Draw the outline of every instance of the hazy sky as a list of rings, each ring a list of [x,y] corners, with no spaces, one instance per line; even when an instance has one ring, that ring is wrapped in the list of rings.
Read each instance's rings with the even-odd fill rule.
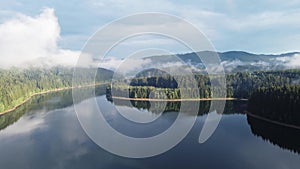
[[[143,12],[162,12],[179,16],[190,22],[199,28],[211,40],[217,51],[241,50],[256,53],[282,53],[292,51],[300,51],[300,0],[263,0],[259,1],[233,0],[216,1],[206,0],[189,0],[181,1],[159,0],[89,0],[70,0],[66,1],[58,0],[31,0],[30,2],[26,0],[10,0],[8,1],[0,1],[0,32],[1,38],[0,43],[1,55],[11,56],[28,52],[31,56],[40,55],[48,55],[66,56],[78,52],[93,33],[101,27],[117,18],[136,13]],[[21,48],[17,54],[15,54],[14,44],[24,44],[16,47]],[[174,52],[185,52],[183,48],[173,48]],[[35,51],[27,51],[32,45]],[[161,41],[167,46],[168,40]],[[153,41],[149,40],[143,43],[153,43]],[[38,32],[39,36],[35,36]]]

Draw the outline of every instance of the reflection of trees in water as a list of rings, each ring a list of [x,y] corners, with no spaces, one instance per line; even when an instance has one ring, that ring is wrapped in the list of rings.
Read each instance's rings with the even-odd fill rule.
[[[271,142],[273,144],[285,149],[287,149],[297,153],[300,153],[300,130],[283,126],[282,126],[264,121],[247,115],[247,120],[253,134],[262,138],[267,141]]]
[[[178,112],[180,111],[181,103],[180,101],[169,102],[151,101],[152,102],[148,101],[126,100],[116,99],[107,98],[107,100],[115,104],[115,105],[131,107],[142,109],[150,111],[150,109],[152,113],[171,112]],[[247,102],[243,101],[227,101],[225,107],[223,114],[239,114],[243,113],[247,106]],[[199,116],[204,115],[209,113],[210,105],[211,105],[211,101],[200,101],[199,104],[199,109],[198,114]],[[194,114],[194,111],[198,109],[195,105],[195,101],[187,101],[185,102],[187,109],[181,111],[188,114]]]
[[[295,125],[300,126],[300,86],[291,85],[286,85],[284,86],[273,86],[269,88],[260,88],[254,92],[249,100],[249,104],[248,111],[254,114],[268,119],[287,124]]]
[[[40,110],[47,111],[64,108],[73,105],[72,90],[63,90],[65,91],[54,92],[46,94],[34,96],[27,102],[20,106],[15,110],[13,111],[0,116],[0,130],[5,129],[5,128],[19,120],[25,113],[38,113]],[[77,99],[75,103],[77,103],[84,100],[89,98],[94,95],[94,91],[89,89],[90,88],[84,88],[80,89],[77,89],[76,92],[79,92],[81,97]],[[95,92],[96,96],[102,95],[105,94],[105,86],[100,86],[96,87]]]
[[[115,99],[113,102],[115,105],[131,107],[142,109],[150,111],[150,109],[152,113],[171,112],[179,112],[181,107],[181,102],[168,102],[154,101],[148,102],[150,101],[143,101],[129,100],[131,101],[125,100],[121,100]],[[207,114],[209,110],[210,102],[211,101],[203,101],[205,102],[201,102],[199,106],[199,115]],[[186,102],[185,105],[188,109],[182,110],[185,113],[189,113],[194,114],[194,111],[197,110],[197,106],[196,108],[194,102]]]

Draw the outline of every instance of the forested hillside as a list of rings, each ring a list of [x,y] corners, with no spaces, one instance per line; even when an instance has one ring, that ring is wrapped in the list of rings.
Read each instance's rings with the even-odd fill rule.
[[[240,98],[249,98],[252,94],[256,90],[263,87],[267,88],[269,87],[291,85],[296,85],[299,83],[300,75],[300,70],[288,70],[284,71],[263,71],[248,73],[250,72],[234,73],[226,75],[227,93],[227,97]],[[118,82],[118,84],[113,86],[113,91],[116,96],[124,97],[128,96],[131,98],[148,98],[150,93],[155,90],[157,97],[160,98],[167,96],[167,98],[172,99],[178,99],[182,97],[176,80],[168,74],[161,74],[160,72],[160,76],[150,77],[140,77],[131,79],[129,88],[125,85],[125,82]],[[184,77],[176,78],[181,80],[181,86],[183,86],[186,93],[191,97],[195,97],[200,96],[200,98],[208,98],[212,97],[212,92],[210,78],[206,75],[195,75],[199,91],[199,95],[195,94],[197,90],[190,88],[191,77]],[[108,92],[108,97],[110,97],[109,94],[111,89],[109,87]],[[223,92],[217,90],[214,91]]]
[[[22,102],[29,97],[36,93],[55,89],[72,87],[73,70],[72,68],[54,67],[50,69],[35,68],[29,69],[18,69],[0,70],[0,112],[2,112],[12,108]],[[111,79],[112,75],[111,71],[103,69],[99,69],[96,78],[96,82],[100,83],[105,81]],[[86,78],[90,78],[95,76],[95,72],[83,68],[79,71],[81,72],[82,84],[76,84],[79,85],[86,85],[84,79]]]
[[[61,88],[67,88],[72,87],[73,69],[71,68],[54,67],[50,69],[38,69],[40,68],[17,70],[19,69],[0,70],[0,112],[2,112],[10,109],[22,102],[29,97],[36,93]],[[175,99],[191,97],[192,98],[208,98],[212,97],[211,83],[209,77],[203,74],[196,74],[195,77],[198,89],[189,88],[191,81],[190,77],[177,77],[185,91],[181,92],[178,87],[178,82],[172,77],[166,73],[160,73],[159,76],[142,76],[142,74],[135,78],[127,79],[117,85],[112,85],[114,90],[113,96],[136,98],[148,98],[151,93],[153,94],[155,98],[162,98]],[[287,86],[288,85],[298,85],[300,77],[300,70],[287,70],[285,71],[271,71],[247,72],[227,74],[226,77],[227,91],[227,97],[240,98],[250,98],[253,92],[257,92],[258,89]],[[95,78],[95,83],[101,83],[108,82],[112,79],[113,72],[105,69],[98,69],[97,75]],[[83,79],[89,79],[95,76],[95,72],[88,69],[81,68],[79,77],[83,82],[76,85],[88,85],[90,84]],[[112,98],[111,88],[107,88],[107,98]],[[121,84],[125,84],[125,81],[130,81],[129,93],[127,85],[119,85]],[[225,92],[221,90],[213,89],[217,92]],[[199,94],[195,93],[199,90]],[[183,96],[184,92],[187,96]]]

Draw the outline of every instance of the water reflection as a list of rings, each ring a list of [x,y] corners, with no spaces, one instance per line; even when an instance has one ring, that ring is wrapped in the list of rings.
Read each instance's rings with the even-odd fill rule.
[[[267,141],[271,142],[273,144],[285,149],[288,149],[294,152],[300,153],[300,130],[275,124],[258,119],[251,116],[247,115],[247,120],[249,125],[250,125],[252,133],[257,136],[262,138]]]
[[[192,169],[205,168],[229,168],[233,169],[248,168],[270,168],[274,169],[289,168],[298,168],[300,164],[299,155],[290,151],[299,152],[299,147],[300,140],[298,131],[294,131],[287,129],[281,129],[276,126],[252,119],[241,113],[246,107],[246,102],[241,102],[231,101],[227,102],[223,118],[215,133],[205,144],[198,144],[198,138],[204,121],[207,116],[207,112],[201,114],[200,112],[194,127],[185,139],[170,151],[155,157],[144,159],[133,159],[123,158],[110,154],[99,147],[90,140],[82,129],[78,121],[74,110],[70,91],[65,91],[35,98],[14,112],[0,117],[2,129],[0,132],[0,164],[1,168],[10,169],[20,168],[25,169],[40,169],[67,168],[80,169],[105,168],[112,169],[116,168],[129,169],[158,168],[156,169],[171,168],[177,169],[188,168]],[[154,123],[141,127],[134,123],[127,123],[122,116],[117,115],[113,108],[115,103],[108,102],[104,95],[96,98],[100,106],[107,110],[105,115],[109,118],[109,122],[113,127],[121,130],[126,134],[144,137],[160,132],[171,124],[176,116],[175,110],[181,105],[175,104],[170,104],[167,111]],[[133,109],[147,110],[147,103],[140,103],[140,105],[136,104],[136,107],[123,106],[128,108],[127,111]],[[87,104],[92,98],[76,103],[86,109],[88,108]],[[209,106],[204,106],[208,103],[203,103],[203,109]],[[255,136],[261,137],[269,141],[265,141]],[[152,113],[149,110],[145,113]],[[153,133],[146,133],[151,130]]]
[[[137,108],[137,109],[150,111],[150,109],[152,113],[160,113],[163,108],[163,113],[172,112],[179,112],[180,110],[181,102],[167,102],[165,105],[165,102],[154,101],[148,102],[150,101],[145,101],[129,100],[131,101],[125,100],[115,99],[113,100],[106,97],[108,101],[118,106],[126,106],[132,108]],[[244,110],[246,110],[247,106],[247,102],[243,101],[227,101],[225,107],[223,114],[243,114]],[[198,115],[199,116],[205,115],[209,113],[209,109],[210,107],[211,101],[200,101]],[[183,111],[188,114],[195,114],[191,111],[197,110],[194,106],[194,101],[188,101],[189,107],[191,109],[189,109]]]
[[[251,129],[252,134],[256,136],[261,137],[266,141],[268,141],[275,145],[281,148],[290,150],[294,152],[300,153],[300,130],[281,126],[277,124],[274,124],[254,118],[248,115],[247,116],[247,121]],[[226,106],[224,112],[225,115],[242,114],[247,108],[247,102],[243,101],[227,101]],[[130,102],[115,99],[113,103],[116,105],[121,105],[130,107],[134,107],[140,109],[144,109],[149,110],[151,105],[152,106],[154,105],[149,102],[145,101],[135,101],[131,100]],[[210,106],[210,101],[201,101],[199,109],[198,116],[202,116],[207,114]],[[168,102],[165,108],[165,112],[180,111],[180,102]],[[160,102],[156,102],[157,105],[159,106]]]
[[[19,120],[25,113],[28,114],[35,114],[36,112],[40,112],[41,109],[45,112],[66,107],[73,105],[72,90],[64,90],[66,91],[55,92],[42,95],[37,95],[30,99],[30,100],[13,111],[0,116],[0,130],[2,130]],[[90,97],[95,94],[90,94],[91,90],[82,88],[82,89],[78,90],[78,92],[82,93],[80,98],[81,99],[77,101],[77,103]],[[97,86],[96,89],[96,96],[103,95],[105,92],[106,86]]]

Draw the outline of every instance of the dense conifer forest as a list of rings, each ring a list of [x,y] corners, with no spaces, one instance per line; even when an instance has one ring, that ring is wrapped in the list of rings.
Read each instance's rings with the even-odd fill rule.
[[[250,98],[253,92],[255,92],[259,89],[265,88],[280,87],[288,85],[298,85],[300,77],[300,70],[286,70],[284,71],[270,71],[248,72],[243,72],[228,74],[226,76],[226,94],[227,98]],[[141,77],[130,79],[129,85],[125,85],[125,82],[119,82],[114,85],[112,85],[113,89],[110,86],[107,90],[108,98],[112,90],[113,92],[113,96],[136,98],[149,98],[151,92],[155,91],[155,98],[179,99],[183,97],[176,80],[168,74],[158,76],[154,77]],[[175,78],[181,80],[181,87],[183,87],[184,93],[191,97],[210,98],[212,97],[211,80],[207,75],[202,75],[198,74],[194,77],[197,82],[198,89],[189,88],[191,81],[190,77],[185,77]],[[220,90],[214,89],[214,92],[223,92]],[[199,94],[195,94],[195,92],[199,92]]]
[[[72,87],[73,70],[72,68],[58,67],[54,67],[49,69],[36,68],[26,69],[20,69],[14,68],[7,70],[0,70],[0,112],[8,110],[21,103],[25,100],[31,96],[36,93],[43,92],[55,89],[64,88],[68,88]],[[95,77],[96,83],[104,83],[106,78],[111,80],[112,72],[107,70],[102,69],[98,69],[97,77]],[[80,78],[82,78],[82,83],[76,85],[88,85],[90,84],[83,79],[88,79],[94,77],[96,73],[86,69],[82,68],[80,71],[82,74]]]
[[[271,105],[276,102],[277,107],[283,104],[291,108],[290,114],[295,114],[299,107],[299,88],[300,70],[286,70],[284,71],[267,71],[231,73],[226,75],[226,98],[243,98],[250,99],[249,105],[260,105],[259,107],[263,108],[263,112],[270,112],[277,113],[273,110],[282,110],[276,108],[270,109],[263,106]],[[197,74],[193,77],[177,77],[175,78],[165,73],[158,76],[140,76],[120,81],[116,85],[112,84],[107,86],[106,95],[109,100],[112,96],[135,98],[147,98],[151,97],[156,98],[170,99],[191,98],[212,98],[212,90],[215,92],[225,92],[221,89],[211,89],[211,79],[206,74]],[[19,69],[0,70],[0,112],[8,110],[21,103],[29,97],[36,93],[55,89],[72,87],[73,68],[54,67],[50,69],[33,68],[17,70]],[[88,79],[95,76],[95,83],[109,83],[113,75],[113,72],[105,69],[99,69],[97,75],[89,70],[82,68],[80,78],[82,78],[82,84],[76,85],[89,85],[84,79]],[[189,88],[191,82],[191,78],[195,78],[197,83],[197,88]],[[179,89],[178,83],[175,79],[180,79],[181,89]],[[275,115],[281,119],[287,119],[284,117]],[[277,112],[282,114],[284,110]],[[269,118],[270,114],[264,114]],[[125,85],[125,80],[129,85]],[[184,97],[183,93],[188,95]]]

